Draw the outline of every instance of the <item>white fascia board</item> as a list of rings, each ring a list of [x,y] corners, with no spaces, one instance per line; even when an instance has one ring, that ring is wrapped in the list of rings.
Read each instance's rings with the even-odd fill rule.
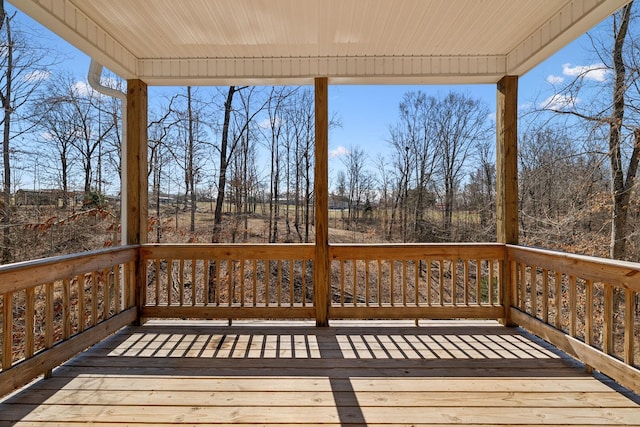
[[[576,0],[568,3],[555,15],[542,25],[507,55],[507,67],[509,75],[522,75],[529,71],[554,53],[558,51],[583,34],[588,31],[629,2],[631,0]]]
[[[138,64],[139,78],[152,85],[194,84],[198,85],[239,83],[266,84],[274,83],[301,84],[312,83],[314,77],[322,76],[327,77],[335,84],[454,83],[495,83],[506,73],[506,56],[398,57],[393,57],[307,57],[285,58],[247,58],[155,59],[139,59]]]
[[[125,79],[136,78],[137,74],[137,59],[134,55],[90,18],[80,10],[69,0],[10,0],[13,5],[91,57]]]

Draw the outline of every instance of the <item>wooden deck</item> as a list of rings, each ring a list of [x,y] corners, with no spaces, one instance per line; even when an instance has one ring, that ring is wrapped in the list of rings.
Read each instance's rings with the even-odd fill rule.
[[[128,327],[55,370],[51,379],[41,380],[0,401],[0,425],[33,426],[191,425],[421,425],[438,426],[461,425],[511,425],[526,426],[551,425],[640,426],[640,407],[638,398],[584,372],[579,365],[517,329],[501,327],[498,323],[461,321],[410,323],[334,322],[330,328],[317,328],[307,323],[283,322],[239,322],[230,327],[221,323],[154,321],[139,327]]]

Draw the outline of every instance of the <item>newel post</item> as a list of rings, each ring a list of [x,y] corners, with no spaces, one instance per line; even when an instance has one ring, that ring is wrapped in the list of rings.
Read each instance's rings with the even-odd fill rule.
[[[497,84],[496,133],[496,205],[497,237],[498,243],[511,244],[518,244],[519,235],[518,220],[518,192],[517,123],[518,81],[518,76],[505,76]],[[512,266],[510,260],[505,256],[502,278],[502,303],[505,309],[504,318],[500,320],[506,325],[512,324],[510,317],[510,309],[515,293],[513,287],[511,270]]]
[[[147,143],[148,99],[146,83],[140,80],[127,80],[127,120],[126,124],[127,136],[122,148],[122,157],[123,163],[121,167],[124,193],[121,198],[122,204],[121,206],[125,240],[124,244],[131,245],[147,243],[148,182],[147,173]],[[138,308],[138,321],[144,300],[146,268],[138,256],[135,266],[135,274],[131,275],[135,278],[135,304]]]
[[[315,159],[314,182],[315,206],[315,255],[313,271],[314,297],[314,302],[316,313],[316,326],[328,326],[329,322],[330,289],[329,276],[328,235],[328,78],[315,78]]]

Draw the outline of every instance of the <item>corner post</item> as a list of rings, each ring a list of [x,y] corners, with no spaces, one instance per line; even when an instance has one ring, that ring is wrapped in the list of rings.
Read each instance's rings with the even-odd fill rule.
[[[148,182],[147,177],[147,136],[148,104],[147,85],[142,80],[127,80],[127,139],[122,150],[124,163],[121,168],[123,172],[123,188],[126,194],[122,195],[122,200],[126,202],[122,206],[122,216],[126,218],[124,234],[126,239],[125,244],[134,245],[147,243]],[[138,322],[142,321],[140,317],[145,291],[144,285],[146,273],[144,264],[139,257],[136,262],[135,283],[129,285],[135,286],[135,304],[138,308]]]
[[[327,77],[315,78],[315,167],[314,171],[315,215],[315,259],[313,271],[314,295],[314,302],[316,313],[316,326],[329,326],[329,306],[331,301],[330,296],[328,243],[328,81]]]
[[[519,238],[518,215],[518,187],[517,128],[518,76],[505,76],[497,84],[496,127],[496,205],[497,237],[498,243],[509,244],[518,244]],[[502,295],[502,302],[505,311],[504,316],[501,320],[504,325],[513,325],[510,316],[510,308],[512,304],[512,296],[513,287],[511,270],[513,266],[507,256],[505,256]]]

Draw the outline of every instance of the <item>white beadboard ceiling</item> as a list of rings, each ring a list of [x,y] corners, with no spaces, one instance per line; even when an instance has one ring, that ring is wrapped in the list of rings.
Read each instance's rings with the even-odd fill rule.
[[[313,77],[327,76],[332,84],[455,83],[492,83],[507,75],[521,75],[623,6],[629,0],[10,0],[13,4],[80,49],[126,79],[139,78],[151,85],[171,85],[309,83]]]

